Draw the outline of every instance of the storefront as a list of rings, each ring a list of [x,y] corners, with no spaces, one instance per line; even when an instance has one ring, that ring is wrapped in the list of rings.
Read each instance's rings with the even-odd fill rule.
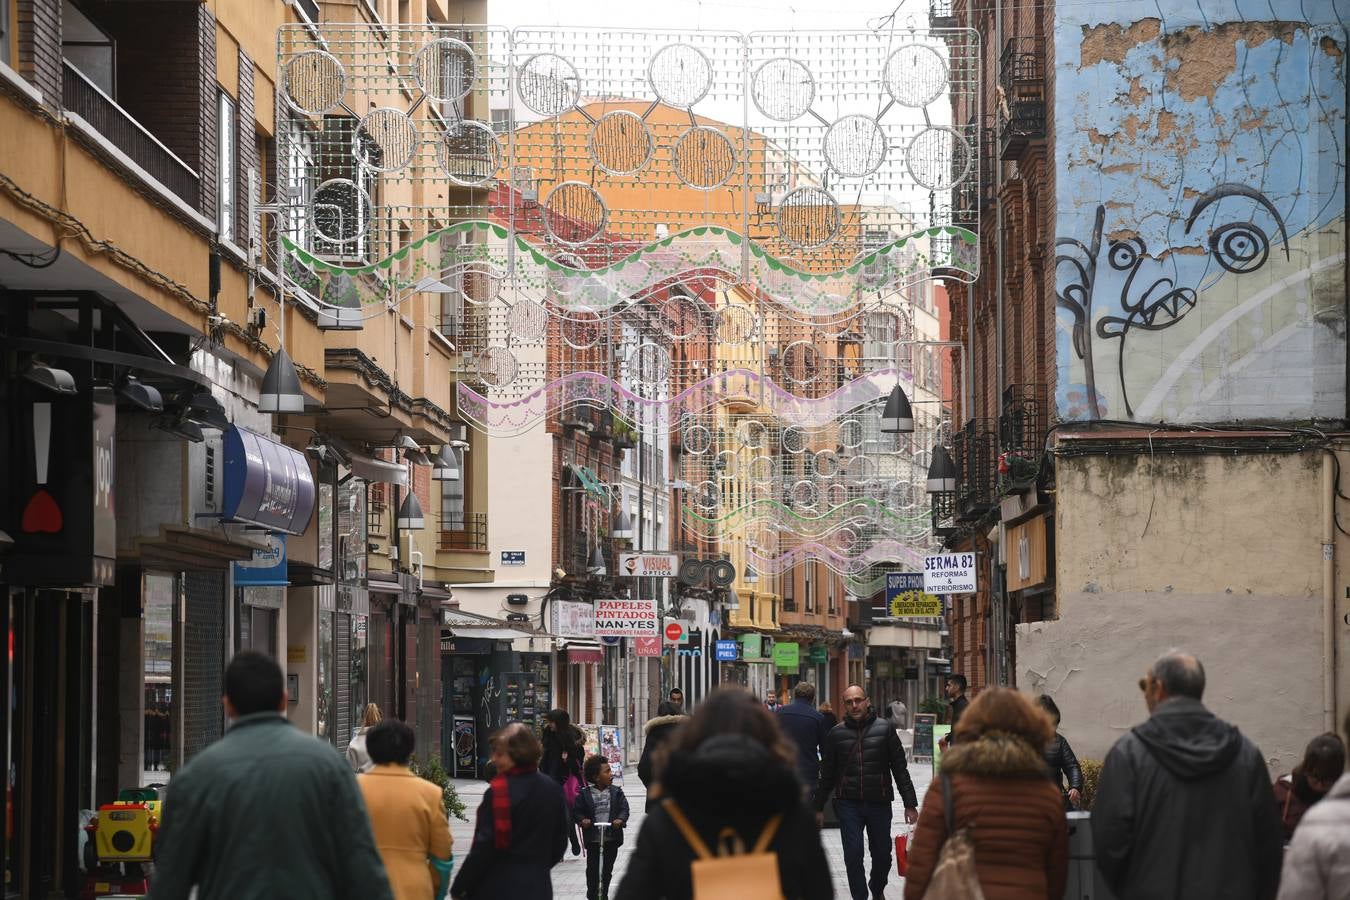
[[[537,636],[508,623],[458,610],[445,609],[440,619],[441,710],[440,753],[446,770],[457,777],[478,777],[490,756],[488,737],[507,722],[518,721],[538,731],[551,701],[553,681],[552,654],[515,652],[512,647],[513,640]]]

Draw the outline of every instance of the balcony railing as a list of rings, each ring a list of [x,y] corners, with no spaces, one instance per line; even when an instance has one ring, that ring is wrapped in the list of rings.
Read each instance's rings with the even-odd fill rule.
[[[1009,385],[1005,390],[999,422],[1000,461],[999,466],[999,493],[1020,490],[1031,484],[1039,473],[1040,461],[1046,428],[1046,408],[1042,398],[1046,386],[1035,384]]]
[[[488,522],[486,513],[466,513],[461,515],[451,516],[441,515],[438,550],[445,551],[488,552]]]
[[[959,520],[976,520],[992,507],[996,499],[995,480],[997,469],[997,435],[994,421],[989,419],[972,419],[954,436],[952,454],[957,471],[956,515]]]
[[[954,13],[953,0],[930,0],[929,9],[929,27],[934,28],[953,28],[958,25]]]
[[[68,61],[64,63],[62,101],[65,108],[85,121],[116,147],[141,169],[194,209],[200,209],[200,179],[196,173]]]
[[[1016,159],[1032,140],[1045,138],[1046,132],[1045,87],[1045,54],[1044,43],[1041,39],[1029,37],[1014,37],[1007,41],[1000,59],[1000,72],[999,81],[1003,97],[997,109],[1000,159]]]
[[[942,538],[954,533],[956,529],[956,492],[939,492],[930,495],[932,529],[935,536]]]

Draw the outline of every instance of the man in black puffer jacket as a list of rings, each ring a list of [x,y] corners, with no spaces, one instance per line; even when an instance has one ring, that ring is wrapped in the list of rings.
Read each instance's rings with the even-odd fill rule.
[[[913,824],[918,819],[918,802],[899,735],[890,721],[875,714],[862,687],[853,684],[844,691],[845,719],[827,734],[823,747],[820,783],[816,796],[818,820],[829,793],[837,789],[836,805],[850,890],[853,900],[883,897],[891,867],[892,777],[899,788],[907,823]],[[863,861],[863,833],[865,829],[872,862],[870,880],[865,875]]]

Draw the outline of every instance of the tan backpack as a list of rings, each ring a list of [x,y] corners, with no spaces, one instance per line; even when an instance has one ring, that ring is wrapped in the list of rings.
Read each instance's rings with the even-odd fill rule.
[[[767,850],[781,823],[781,813],[768,820],[752,848],[747,852],[741,836],[731,827],[724,827],[718,835],[718,854],[714,855],[674,801],[668,798],[663,805],[695,854],[691,867],[692,900],[783,900],[777,854]]]
[[[923,896],[923,900],[985,900],[975,868],[974,846],[968,826],[955,831],[954,799],[952,783],[948,775],[944,773],[941,777],[944,796],[944,815],[947,837],[941,848],[938,861]]]

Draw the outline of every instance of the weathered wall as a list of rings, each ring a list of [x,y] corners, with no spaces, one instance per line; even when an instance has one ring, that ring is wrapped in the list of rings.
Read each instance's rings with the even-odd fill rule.
[[[1199,655],[1208,672],[1207,704],[1217,714],[1237,724],[1261,748],[1274,771],[1288,772],[1310,738],[1322,732],[1322,549],[1321,454],[1224,456],[1167,455],[1161,446],[1156,455],[1063,458],[1057,464],[1056,551],[1059,620],[1017,626],[1017,684],[1026,691],[1051,693],[1063,712],[1063,731],[1081,757],[1101,759],[1117,737],[1148,715],[1136,682],[1155,658],[1175,646]],[[1337,546],[1338,559],[1344,559],[1347,547]]]
[[[1061,418],[1207,422],[1345,416],[1345,28],[1333,4],[1256,0],[1217,4],[1157,4],[1152,0],[1124,0],[1111,4],[1070,4],[1056,10],[1054,37],[1056,195],[1057,405]]]

